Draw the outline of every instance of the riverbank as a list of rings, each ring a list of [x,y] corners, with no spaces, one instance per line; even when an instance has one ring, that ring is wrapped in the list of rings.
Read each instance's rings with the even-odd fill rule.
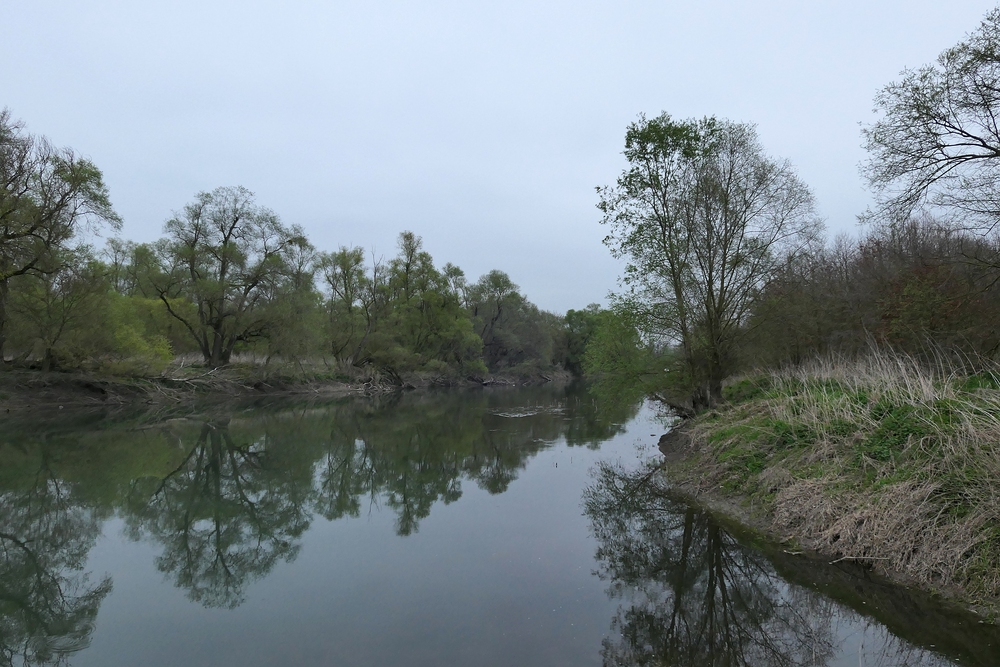
[[[818,364],[804,370],[747,377],[726,388],[726,405],[684,423],[660,439],[672,487],[779,540],[791,551],[813,552],[830,561],[855,561],[897,582],[915,584],[995,615],[1000,606],[1000,385],[992,372],[969,376],[925,369],[904,358],[876,357],[852,363]]]
[[[549,372],[507,372],[478,377],[469,377],[415,373],[392,377],[377,373],[337,373],[288,367],[266,368],[249,364],[235,364],[214,370],[198,366],[171,366],[163,374],[144,376],[122,376],[73,372],[46,372],[24,369],[0,369],[0,414],[29,411],[35,408],[179,403],[205,399],[224,399],[274,395],[298,395],[334,398],[340,396],[373,394],[434,387],[516,386],[571,381],[570,374],[561,370]]]

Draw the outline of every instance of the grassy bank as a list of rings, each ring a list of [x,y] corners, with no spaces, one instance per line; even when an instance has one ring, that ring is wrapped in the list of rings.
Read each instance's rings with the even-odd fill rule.
[[[943,366],[927,368],[908,358],[878,355],[860,361],[819,363],[794,371],[769,373],[740,379],[726,388],[727,405],[688,422],[662,443],[672,462],[669,475],[682,489],[736,502],[755,515],[757,524],[775,535],[831,558],[862,561],[881,571],[996,609],[1000,600],[1000,384],[994,371],[968,375]]]

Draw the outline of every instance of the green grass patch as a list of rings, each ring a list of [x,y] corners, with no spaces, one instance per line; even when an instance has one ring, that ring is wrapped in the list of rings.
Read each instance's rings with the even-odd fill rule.
[[[724,390],[725,403],[693,421],[691,434],[702,446],[688,472],[699,484],[748,501],[762,501],[757,507],[773,507],[776,492],[809,490],[812,486],[794,487],[799,481],[819,481],[816,507],[784,507],[789,513],[801,512],[813,532],[829,527],[847,511],[869,517],[852,539],[890,554],[897,543],[903,554],[930,551],[935,560],[914,559],[912,573],[905,561],[897,565],[919,579],[932,580],[937,577],[963,585],[973,597],[984,595],[1000,601],[1000,520],[995,520],[1000,503],[1000,456],[995,443],[1000,442],[1000,370],[966,377],[945,368],[925,368],[915,361],[897,357],[816,365],[814,376],[800,369],[766,378],[753,376],[734,382]],[[969,529],[975,531],[975,547],[969,540]]]
[[[781,420],[772,420],[770,424],[770,429],[773,434],[773,442],[775,446],[781,449],[787,449],[796,447],[807,446],[815,443],[818,435],[810,426],[802,423],[791,423]]]
[[[879,420],[879,424],[874,431],[858,443],[856,449],[859,454],[878,461],[887,461],[903,450],[910,440],[923,438],[931,432],[931,426],[922,410],[907,404],[888,407],[883,401],[873,406],[871,414],[874,419]]]
[[[1000,390],[1000,377],[997,373],[990,371],[984,371],[964,378],[960,385],[961,389],[968,392],[973,392],[981,389],[996,390]]]
[[[735,404],[742,403],[766,397],[773,387],[773,379],[769,376],[755,376],[757,377],[743,378],[723,388],[723,398],[726,402]]]

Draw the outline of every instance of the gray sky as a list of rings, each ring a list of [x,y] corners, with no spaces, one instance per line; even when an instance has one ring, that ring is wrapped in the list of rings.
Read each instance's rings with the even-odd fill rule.
[[[165,219],[203,189],[244,184],[287,222],[301,224],[319,249],[358,244],[390,258],[398,232],[408,228],[421,236],[439,266],[450,260],[474,279],[492,268],[504,269],[539,307],[559,312],[603,300],[621,270],[604,246],[594,186],[612,183],[625,164],[621,155],[625,128],[640,113],[684,118],[711,115],[755,123],[770,154],[790,159],[814,191],[830,232],[850,231],[869,201],[856,167],[863,158],[858,122],[870,122],[873,95],[904,68],[921,66],[974,29],[993,3],[973,0],[619,2],[400,2],[108,1],[0,0],[0,101],[35,132],[88,156],[103,170],[127,237],[144,242],[158,237]]]

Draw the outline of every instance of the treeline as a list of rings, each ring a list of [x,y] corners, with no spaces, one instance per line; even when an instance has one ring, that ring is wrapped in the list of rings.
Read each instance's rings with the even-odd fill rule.
[[[144,245],[113,237],[101,248],[84,242],[96,231],[120,230],[121,221],[113,209],[100,171],[90,162],[30,134],[4,110],[0,117],[0,357],[6,362],[44,369],[100,369],[123,373],[157,372],[178,355],[197,354],[208,368],[223,367],[243,352],[267,363],[320,363],[344,373],[355,367],[373,368],[394,381],[406,372],[476,376],[498,371],[527,373],[574,366],[565,318],[539,309],[524,296],[506,273],[495,269],[472,283],[457,265],[436,266],[417,234],[401,232],[396,256],[386,260],[352,246],[325,253],[312,246],[300,226],[285,224],[273,211],[258,204],[249,189],[228,186],[199,194],[165,223],[163,238]]]
[[[972,362],[996,358],[1000,343],[1000,239],[964,229],[958,223],[926,217],[912,218],[903,223],[874,225],[857,238],[841,237],[819,249],[786,263],[764,290],[747,325],[751,332],[743,352],[743,366],[771,366],[803,363],[818,356],[839,355],[853,357],[881,347],[929,361],[945,355],[949,362]]]
[[[582,357],[584,370],[603,385],[606,394],[632,397],[654,393],[682,414],[692,415],[721,401],[724,382],[740,374],[807,364],[819,358],[854,359],[878,351],[908,356],[923,364],[974,375],[995,367],[1000,348],[1000,236],[970,227],[957,217],[935,217],[924,212],[901,221],[872,220],[854,236],[804,238],[791,249],[776,249],[756,265],[757,275],[741,276],[734,263],[750,263],[746,256],[732,253],[729,268],[720,262],[709,272],[689,274],[678,281],[682,288],[674,291],[671,278],[650,270],[625,285],[632,288],[617,297],[611,311],[576,312],[570,322],[585,320],[587,347]],[[665,252],[646,248],[648,262],[670,264]],[[702,243],[707,255],[709,243],[686,230],[679,235],[692,244]],[[745,292],[738,294],[726,282],[746,284]],[[687,258],[673,260],[686,266]]]
[[[884,348],[964,372],[977,372],[995,363],[1000,347],[1000,147],[996,118],[1000,111],[1000,59],[1000,9],[993,10],[964,41],[942,53],[936,63],[909,71],[875,95],[876,121],[861,130],[870,157],[862,169],[874,197],[858,236],[826,241],[810,189],[800,180],[789,162],[767,154],[753,125],[715,118],[677,120],[665,113],[650,119],[642,116],[626,130],[624,155],[628,164],[614,184],[597,190],[611,254],[626,261],[623,289],[615,299],[614,316],[604,315],[586,355],[589,371],[623,387],[637,385],[663,397],[685,415],[720,404],[725,383],[735,375],[763,367],[794,365],[825,355],[856,356]]]

